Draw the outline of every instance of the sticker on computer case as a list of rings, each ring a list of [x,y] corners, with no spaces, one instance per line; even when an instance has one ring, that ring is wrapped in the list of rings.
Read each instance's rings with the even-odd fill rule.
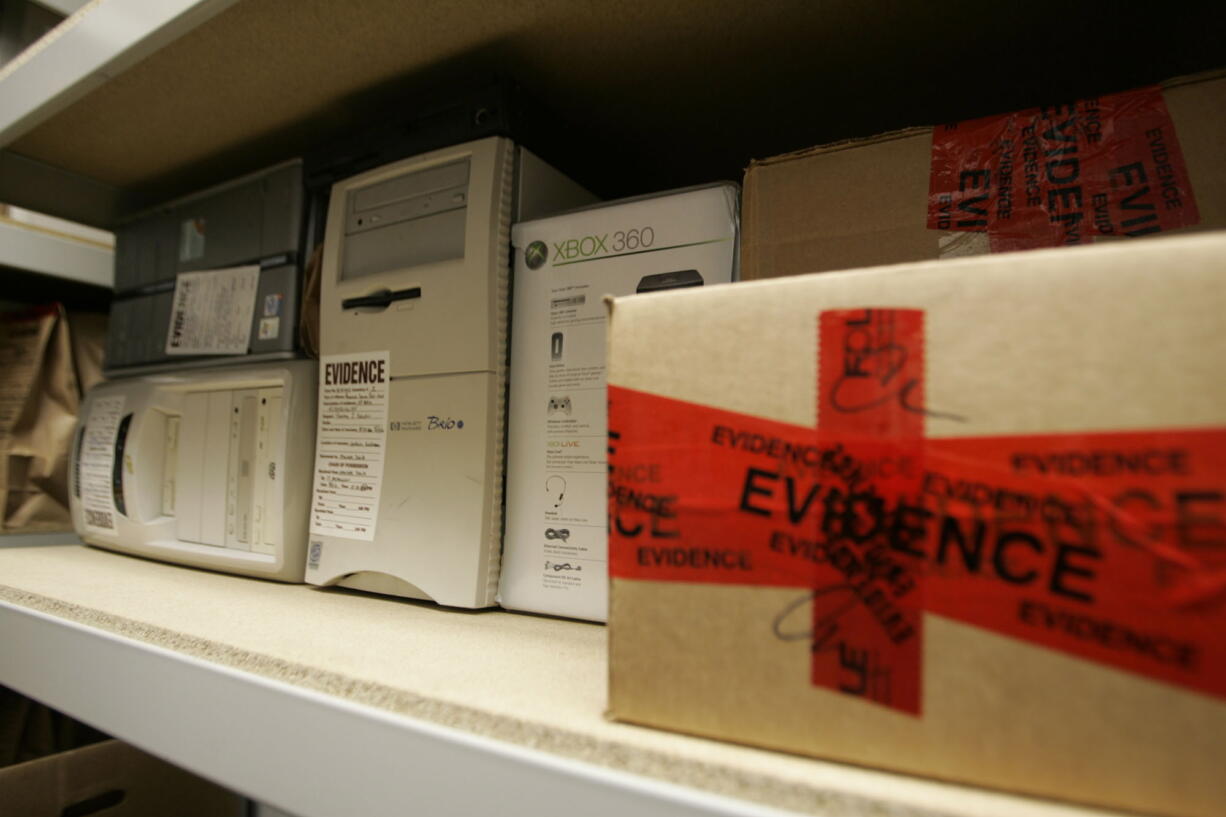
[[[258,336],[259,340],[268,340],[277,338],[280,331],[280,318],[276,317],[270,318],[262,318],[259,323]]]
[[[183,220],[180,225],[179,260],[181,263],[197,260],[203,257],[205,252],[205,229],[206,223],[204,218],[189,218]]]
[[[387,429],[390,364],[388,351],[326,356],[321,359],[316,460],[310,530],[311,534],[374,541],[387,445]]]
[[[116,532],[116,510],[114,501],[115,477],[115,446],[117,433],[124,411],[125,398],[120,395],[97,398],[92,403],[78,451],[78,474],[83,520],[87,530],[111,533]]]
[[[259,267],[254,265],[226,269],[183,273],[177,275],[171,317],[164,352],[169,355],[226,355],[245,354],[250,347],[252,323],[259,280]]]

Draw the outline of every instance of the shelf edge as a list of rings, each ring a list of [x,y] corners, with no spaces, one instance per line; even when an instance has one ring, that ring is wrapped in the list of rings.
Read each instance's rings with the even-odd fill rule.
[[[237,0],[93,0],[27,49],[0,70],[0,146],[7,145],[124,70],[233,4]]]
[[[0,265],[107,288],[113,288],[113,251],[87,242],[50,234],[44,231],[26,227],[8,220],[0,219]]]
[[[383,711],[141,643],[0,600],[0,679],[3,683],[205,777],[303,817],[323,817],[351,811],[358,802],[364,815],[402,815],[409,804],[428,802],[438,814],[572,815],[577,801],[596,813],[632,813],[646,817],[694,817],[698,816],[783,817],[787,812],[556,756]]]
[[[523,813],[571,817],[576,799],[609,810],[638,806],[649,817],[708,815],[851,817],[887,813],[895,817],[1108,817],[1111,812],[818,761],[802,774],[774,774],[757,765],[690,752],[686,738],[626,725],[586,734],[583,723],[523,720],[513,709],[474,705],[415,689],[412,676],[393,688],[337,665],[315,674],[308,666],[265,656],[280,665],[275,674],[256,670],[238,654],[256,655],[224,635],[208,639],[0,582],[0,681],[204,776],[304,817],[352,811],[357,791],[366,814],[402,813],[405,805],[423,800],[447,813],[466,814],[492,804],[503,812],[510,796],[523,803]],[[37,549],[33,561],[46,580],[60,575],[54,549]],[[466,791],[487,778],[495,793]],[[234,621],[241,628],[260,625],[248,616]],[[130,591],[143,595],[142,584],[133,582]],[[404,699],[387,700],[389,690]],[[91,551],[70,547],[65,554]]]

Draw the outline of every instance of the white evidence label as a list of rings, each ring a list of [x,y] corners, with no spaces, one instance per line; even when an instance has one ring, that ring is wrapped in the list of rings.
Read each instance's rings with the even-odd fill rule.
[[[390,352],[379,352],[328,356],[322,357],[319,393],[319,419],[310,533],[370,541],[374,541],[387,445],[387,424],[390,369]]]
[[[259,267],[254,265],[226,269],[181,273],[176,278],[173,306],[164,352],[170,355],[246,354],[250,345],[252,323],[259,280]]]

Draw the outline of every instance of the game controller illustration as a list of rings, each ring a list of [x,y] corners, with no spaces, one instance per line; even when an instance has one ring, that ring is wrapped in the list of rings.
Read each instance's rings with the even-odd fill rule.
[[[571,397],[567,396],[550,396],[548,403],[547,413],[551,415],[561,412],[569,416],[572,411]]]
[[[568,541],[570,533],[569,529],[561,528],[557,529],[553,528],[547,528],[545,532],[545,538],[549,540],[561,540],[564,542]]]

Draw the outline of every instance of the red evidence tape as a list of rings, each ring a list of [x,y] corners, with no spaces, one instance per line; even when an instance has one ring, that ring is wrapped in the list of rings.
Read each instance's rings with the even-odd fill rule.
[[[842,439],[850,454],[861,462],[922,463],[924,424],[924,313],[914,309],[823,310],[818,320],[818,378],[817,427],[821,438]],[[912,542],[915,520],[904,515],[894,520],[902,547],[889,554],[878,550],[866,576],[855,572],[830,585],[814,585],[812,604],[813,648],[810,680],[816,685],[862,696],[913,714],[920,713],[922,697],[923,612],[927,594],[921,553]],[[851,482],[845,492],[848,512],[831,505],[836,526],[821,524],[821,534],[849,540],[853,546],[871,544],[874,524],[918,492],[919,469],[891,468],[888,473],[879,468],[871,479],[871,492],[865,476]]]
[[[610,386],[610,571],[618,578],[796,588],[797,594],[763,629],[763,637],[807,641],[812,648],[812,683],[916,715],[922,710],[923,613],[931,613],[1167,683],[1226,699],[1226,465],[1226,428],[923,439],[923,395],[922,314],[914,310],[824,311],[819,322],[820,348],[818,427],[798,426]]]
[[[927,228],[957,232],[987,232],[992,252],[1088,243],[1100,236],[1136,237],[1199,223],[1199,213],[1177,136],[1159,87],[1153,86],[1064,105],[1036,108],[944,126],[934,129]]]

